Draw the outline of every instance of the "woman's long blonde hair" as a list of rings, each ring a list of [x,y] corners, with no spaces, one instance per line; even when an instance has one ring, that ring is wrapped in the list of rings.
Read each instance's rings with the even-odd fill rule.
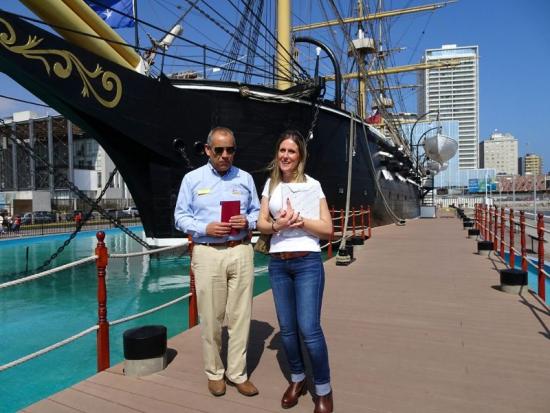
[[[307,147],[304,139],[298,130],[285,130],[280,136],[275,146],[275,154],[267,169],[271,171],[270,174],[269,195],[273,190],[282,180],[282,175],[278,163],[278,154],[281,143],[288,139],[292,140],[297,146],[300,159],[294,176],[294,182],[306,182],[305,167],[307,156]]]

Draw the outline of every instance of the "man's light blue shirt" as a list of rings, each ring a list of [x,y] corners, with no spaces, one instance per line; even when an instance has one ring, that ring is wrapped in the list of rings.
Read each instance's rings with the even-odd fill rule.
[[[192,236],[194,242],[201,243],[219,243],[231,240],[239,240],[247,237],[248,229],[256,229],[256,222],[258,218],[260,205],[255,185],[252,176],[248,173],[234,166],[229,169],[225,175],[220,175],[213,167],[209,161],[207,164],[186,174],[182,180],[174,214],[176,228]],[[221,222],[221,206],[220,201],[229,201],[232,200],[240,200],[240,215],[246,215],[249,228],[245,230],[241,230],[238,234],[225,237],[211,237],[206,235],[206,227],[211,222]]]

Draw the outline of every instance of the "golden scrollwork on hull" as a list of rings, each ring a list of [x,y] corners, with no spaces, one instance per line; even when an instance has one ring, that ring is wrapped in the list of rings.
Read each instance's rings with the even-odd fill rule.
[[[103,70],[98,63],[96,67],[93,71],[88,70],[76,56],[70,52],[65,50],[49,49],[39,49],[38,47],[43,40],[35,36],[29,36],[25,44],[16,45],[16,33],[12,26],[4,19],[0,17],[0,21],[5,27],[5,31],[0,31],[0,45],[9,51],[13,53],[21,55],[28,59],[34,59],[42,62],[48,75],[54,74],[61,79],[67,79],[75,70],[81,78],[83,86],[81,93],[82,96],[87,98],[91,95],[102,105],[108,108],[113,108],[117,106],[120,101],[122,94],[122,83],[119,77],[112,72]],[[102,97],[95,89],[92,80],[101,78],[101,85],[104,91],[109,92],[113,92],[114,96],[111,99]]]

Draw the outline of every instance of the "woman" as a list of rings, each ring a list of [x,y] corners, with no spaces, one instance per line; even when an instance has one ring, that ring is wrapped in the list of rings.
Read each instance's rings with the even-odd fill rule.
[[[327,203],[319,182],[304,173],[306,157],[306,144],[299,132],[290,130],[283,133],[276,144],[276,154],[270,165],[271,175],[265,185],[262,195],[260,214],[257,225],[258,229],[265,234],[272,234],[270,250],[269,275],[284,348],[290,365],[291,381],[281,400],[282,408],[289,408],[296,405],[300,396],[306,393],[306,380],[304,363],[300,346],[300,334],[311,359],[315,388],[315,413],[332,413],[333,405],[327,347],[320,323],[320,319],[324,281],[324,270],[319,247],[319,238],[328,238],[332,230],[332,222]],[[292,203],[286,195],[291,187],[295,190],[300,188],[314,194],[318,200],[319,210],[316,218],[301,216],[300,211],[293,209]]]

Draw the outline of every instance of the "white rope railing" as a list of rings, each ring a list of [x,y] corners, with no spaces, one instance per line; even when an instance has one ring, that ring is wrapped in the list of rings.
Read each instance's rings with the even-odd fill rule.
[[[21,284],[33,280],[65,270],[88,263],[97,259],[96,255],[88,257],[75,261],[71,263],[65,264],[55,268],[25,277],[15,280],[7,282],[0,284],[0,289],[10,287],[14,285]]]
[[[139,256],[149,255],[158,253],[171,250],[174,249],[183,247],[188,245],[187,241],[183,242],[183,243],[165,247],[149,250],[138,252],[127,253],[115,254],[109,254],[110,259],[111,258],[123,258]]]
[[[126,322],[152,313],[172,305],[184,300],[185,299],[190,297],[193,293],[188,293],[188,294],[153,308],[133,315],[109,322],[109,325],[112,326]]]
[[[83,331],[49,346],[30,354],[8,363],[0,366],[0,371],[3,371],[18,365],[32,359],[54,350],[80,338],[98,329],[98,325],[95,325]]]
[[[37,357],[52,351],[99,329],[98,325],[95,325],[83,331],[49,346],[30,354],[8,363],[0,366],[0,372],[16,366]],[[188,294],[148,310],[133,315],[109,322],[109,325],[112,326],[136,319],[160,310],[175,304],[188,298],[193,294],[188,292]]]

